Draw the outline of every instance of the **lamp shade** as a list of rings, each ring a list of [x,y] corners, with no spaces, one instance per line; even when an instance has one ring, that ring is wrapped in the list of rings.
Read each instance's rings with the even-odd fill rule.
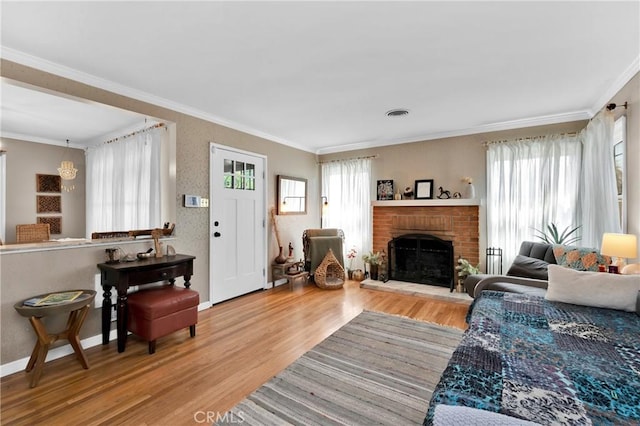
[[[604,233],[603,236],[601,248],[601,254],[610,256],[614,256],[622,258],[637,258],[637,236],[630,234]]]

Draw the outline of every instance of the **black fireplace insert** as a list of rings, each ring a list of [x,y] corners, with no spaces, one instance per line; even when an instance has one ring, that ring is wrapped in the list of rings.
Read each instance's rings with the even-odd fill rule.
[[[453,245],[452,241],[443,240],[432,235],[422,234],[406,234],[393,239],[388,243],[389,261],[389,279],[417,283],[434,285],[453,288],[455,274],[453,256]]]

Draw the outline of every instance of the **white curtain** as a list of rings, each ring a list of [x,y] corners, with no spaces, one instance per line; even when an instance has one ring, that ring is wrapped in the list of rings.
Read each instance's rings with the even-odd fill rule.
[[[621,233],[620,216],[617,197],[617,189],[613,149],[614,117],[610,111],[603,111],[594,117],[581,133],[583,146],[582,165],[582,172],[580,198],[582,233],[581,246],[600,248],[603,232]]]
[[[572,228],[579,225],[579,191],[581,171],[581,144],[578,136],[562,135],[553,135],[525,140],[516,140],[490,144],[487,153],[487,207],[488,247],[503,248],[503,265],[508,268],[515,257],[522,241],[537,241],[535,229],[543,230],[552,222],[562,231],[568,226]]]
[[[92,232],[123,231],[161,227],[161,192],[160,161],[164,127],[148,130],[87,150],[87,238]]]
[[[322,196],[326,196],[327,205],[323,207],[323,228],[341,228],[345,234],[345,256],[353,248],[357,251],[357,255],[352,265],[353,268],[362,268],[363,266],[361,258],[362,254],[371,250],[372,227],[370,195],[371,187],[371,158],[353,159],[323,163],[321,167],[322,187]],[[345,266],[350,266],[348,259],[345,259]]]

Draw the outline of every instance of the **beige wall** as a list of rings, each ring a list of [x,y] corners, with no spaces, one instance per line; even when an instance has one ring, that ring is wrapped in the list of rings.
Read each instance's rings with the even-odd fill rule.
[[[267,206],[274,206],[276,174],[284,174],[308,179],[310,196],[307,215],[277,218],[283,241],[294,243],[296,258],[302,257],[301,242],[302,229],[319,226],[319,191],[317,158],[315,154],[292,148],[181,113],[132,99],[8,61],[1,60],[1,75],[7,78],[166,120],[176,124],[176,240],[172,242],[177,252],[196,256],[192,288],[200,292],[202,301],[209,301],[209,210],[204,208],[191,209],[182,207],[182,195],[186,193],[209,197],[209,143],[214,142],[267,156]],[[2,311],[0,364],[4,364],[28,356],[32,350],[33,336],[27,321],[15,312],[13,304],[25,297],[49,291],[73,288],[94,288],[93,273],[98,273],[95,264],[103,261],[104,247],[82,248],[82,256],[71,250],[33,254],[1,254],[0,262],[1,307]],[[99,335],[99,310],[92,310],[82,336]],[[275,258],[278,249],[268,220],[268,259]]]
[[[586,125],[586,121],[580,121],[560,124],[447,138],[332,154],[322,155],[321,161],[362,156],[377,155],[372,164],[372,179],[394,179],[394,187],[403,189],[407,186],[414,187],[415,180],[426,179],[434,179],[434,199],[438,193],[438,187],[442,186],[446,190],[450,190],[452,194],[457,191],[464,194],[464,184],[460,178],[467,176],[472,177],[476,191],[476,198],[481,199],[480,212],[480,264],[484,267],[486,243],[486,186],[486,149],[482,143],[486,141],[535,136],[554,133],[579,131]],[[371,199],[376,200],[376,191],[372,184]]]
[[[464,190],[460,177],[467,176],[473,177],[477,198],[486,199],[486,157],[483,142],[487,141],[536,136],[556,133],[580,131],[586,126],[587,120],[565,123],[439,139],[338,153],[321,155],[320,162],[343,158],[377,155],[373,163],[372,180],[393,179],[396,188],[413,187],[415,180],[424,179],[434,179],[434,198],[437,194],[439,185],[452,192]],[[636,166],[640,161],[640,74],[636,74],[624,88],[612,98],[611,102],[615,102],[619,105],[628,102],[630,107],[626,110],[620,107],[616,109],[616,116],[627,114],[627,232],[640,236],[640,168]],[[480,249],[483,254],[486,247],[486,213],[484,205],[480,207]],[[372,201],[376,198],[375,188],[372,184],[371,191]],[[482,254],[480,263],[485,263]]]
[[[38,216],[60,216],[62,224],[62,234],[51,234],[51,238],[77,237],[85,238],[85,196],[84,151],[76,149],[67,149],[63,147],[4,138],[0,140],[0,149],[7,150],[6,215],[5,243],[16,243],[16,224],[23,224],[36,223]],[[44,174],[57,175],[57,170],[63,158],[72,160],[78,171],[76,178],[73,182],[75,189],[69,192],[63,190],[60,194],[36,192],[36,174]],[[38,214],[36,207],[36,195],[61,195],[61,214],[48,213]]]

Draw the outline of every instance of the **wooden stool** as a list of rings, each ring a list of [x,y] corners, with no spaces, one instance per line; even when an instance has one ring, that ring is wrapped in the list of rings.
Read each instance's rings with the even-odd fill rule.
[[[19,314],[28,318],[37,336],[37,340],[25,370],[27,372],[33,371],[30,384],[31,388],[35,387],[39,382],[50,345],[60,339],[67,339],[73,348],[77,358],[84,369],[88,369],[89,365],[79,340],[79,333],[96,293],[94,290],[82,290],[82,294],[72,301],[49,306],[25,306],[23,300],[13,306]],[[59,333],[53,334],[48,333],[41,318],[69,312],[69,316],[65,330]],[[43,298],[46,294],[29,299]]]
[[[128,296],[128,312],[127,326],[128,330],[149,342],[148,350],[149,354],[155,353],[156,343],[157,338],[165,336],[181,329],[189,327],[191,337],[195,337],[195,329],[198,317],[199,294],[193,290],[172,285],[166,285],[161,287],[138,291]]]
[[[308,281],[309,273],[305,271],[301,272],[300,272],[293,274],[291,274],[287,273],[286,275],[287,281],[289,285],[290,290],[293,290],[293,286],[298,282],[301,282],[304,286]]]

